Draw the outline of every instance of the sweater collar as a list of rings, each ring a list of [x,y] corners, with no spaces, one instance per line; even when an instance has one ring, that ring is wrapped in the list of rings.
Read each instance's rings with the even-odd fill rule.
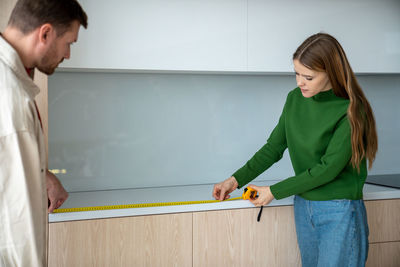
[[[338,97],[334,94],[333,89],[329,89],[331,90],[325,91],[320,92],[311,98],[317,101],[324,101],[334,99]]]

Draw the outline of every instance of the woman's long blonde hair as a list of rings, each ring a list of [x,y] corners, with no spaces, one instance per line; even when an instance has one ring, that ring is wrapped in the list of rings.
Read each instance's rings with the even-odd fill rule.
[[[351,161],[353,168],[357,168],[358,172],[360,171],[360,163],[365,157],[369,163],[369,168],[371,168],[376,155],[378,144],[375,121],[372,109],[361,88],[357,81],[342,47],[334,37],[325,33],[319,33],[311,36],[304,41],[298,48],[293,56],[293,60],[297,60],[306,67],[313,70],[326,72],[332,85],[333,91],[336,96],[349,99],[350,103],[347,112],[348,119],[351,126],[351,134],[352,156]]]

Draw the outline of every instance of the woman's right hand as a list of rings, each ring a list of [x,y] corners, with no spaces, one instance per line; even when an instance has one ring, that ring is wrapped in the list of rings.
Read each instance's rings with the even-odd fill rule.
[[[238,183],[235,178],[236,177],[231,176],[231,177],[227,179],[220,183],[214,185],[213,192],[213,197],[216,199],[221,201],[226,199],[230,198],[230,195],[228,195],[238,187]]]

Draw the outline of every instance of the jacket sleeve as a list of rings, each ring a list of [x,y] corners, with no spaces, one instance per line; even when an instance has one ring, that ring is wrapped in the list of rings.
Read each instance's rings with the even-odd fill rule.
[[[253,157],[242,167],[233,174],[237,181],[239,185],[238,188],[240,188],[248,183],[254,179],[266,170],[276,162],[282,158],[284,152],[287,147],[286,135],[285,130],[285,119],[286,115],[285,106],[281,115],[278,123],[270,135],[268,139],[266,144],[259,150],[255,153]]]
[[[27,131],[21,131],[0,137],[0,188],[1,192],[0,197],[0,203],[3,203],[0,212],[2,218],[7,218],[7,225],[6,223],[7,234],[3,233],[0,228],[0,235],[4,236],[5,240],[0,240],[0,244],[3,249],[22,259],[21,266],[27,266],[32,264],[36,266],[42,266],[45,261],[46,235],[46,218],[47,214],[46,187],[40,164],[40,158],[37,139],[35,135]]]
[[[289,196],[303,193],[330,182],[336,178],[349,162],[352,156],[351,141],[351,130],[347,115],[345,115],[338,123],[334,131],[325,153],[321,158],[319,163],[314,166],[295,176],[286,179],[272,186],[271,187],[271,191],[276,199],[281,199]]]

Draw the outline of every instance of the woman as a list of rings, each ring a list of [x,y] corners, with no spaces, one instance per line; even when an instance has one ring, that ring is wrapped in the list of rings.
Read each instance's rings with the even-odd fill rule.
[[[232,191],[245,185],[282,158],[284,151],[288,148],[295,175],[271,186],[250,186],[259,192],[259,197],[251,201],[257,206],[267,205],[274,199],[281,199],[295,194],[294,205],[296,231],[303,267],[316,266],[364,266],[367,258],[368,250],[368,229],[366,213],[362,198],[362,190],[367,174],[366,159],[371,167],[377,151],[377,138],[375,122],[372,110],[354,75],[343,49],[336,39],[328,34],[319,33],[311,36],[303,42],[293,55],[294,68],[298,87],[288,94],[280,119],[265,145],[241,168],[229,178],[213,187],[213,195],[216,199],[223,200],[229,198]]]

